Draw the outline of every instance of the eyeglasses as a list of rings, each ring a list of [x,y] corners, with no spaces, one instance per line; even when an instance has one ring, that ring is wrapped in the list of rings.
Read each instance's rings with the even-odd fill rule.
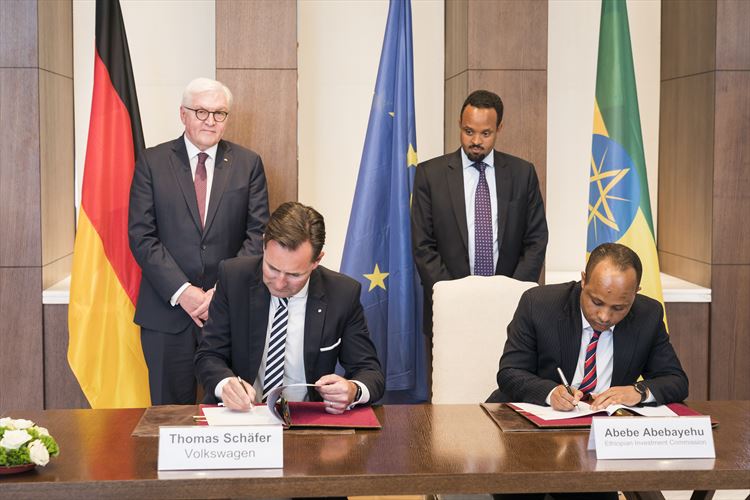
[[[203,109],[195,109],[184,106],[182,107],[186,109],[194,112],[197,119],[201,121],[205,121],[208,119],[209,115],[213,115],[214,120],[219,123],[225,121],[229,113],[224,111],[210,111]]]

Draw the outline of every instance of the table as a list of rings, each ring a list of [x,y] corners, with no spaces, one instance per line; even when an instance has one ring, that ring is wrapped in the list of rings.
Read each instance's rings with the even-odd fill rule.
[[[74,498],[78,497],[115,498],[201,498],[325,496],[454,493],[588,491],[625,490],[633,491],[741,489],[750,487],[750,401],[689,403],[692,407],[720,421],[714,432],[717,458],[713,460],[596,461],[594,453],[586,450],[588,433],[582,431],[503,433],[478,405],[392,405],[375,409],[384,429],[346,434],[313,435],[285,434],[285,469],[256,471],[219,471],[157,472],[157,438],[134,438],[129,435],[143,413],[143,409],[95,410],[2,411],[15,418],[28,418],[50,429],[63,450],[47,467],[15,476],[0,477],[0,498]]]

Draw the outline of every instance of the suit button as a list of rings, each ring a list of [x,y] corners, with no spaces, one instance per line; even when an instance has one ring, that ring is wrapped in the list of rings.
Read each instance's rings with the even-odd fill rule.
[[[201,245],[201,249],[204,250],[208,249],[207,248],[207,246],[205,245]]]

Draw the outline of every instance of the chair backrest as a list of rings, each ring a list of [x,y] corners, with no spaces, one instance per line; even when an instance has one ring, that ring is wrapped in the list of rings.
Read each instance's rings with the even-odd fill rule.
[[[471,276],[461,279],[436,283],[433,288],[432,403],[482,403],[497,387],[496,377],[499,361],[507,336],[507,326],[511,321],[523,291],[538,285],[532,282],[523,282],[503,276],[482,277]]]

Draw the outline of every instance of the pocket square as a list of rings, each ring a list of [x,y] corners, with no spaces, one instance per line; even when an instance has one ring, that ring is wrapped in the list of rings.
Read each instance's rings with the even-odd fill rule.
[[[335,343],[329,346],[323,347],[320,348],[320,352],[330,351],[331,350],[338,346],[341,342],[341,338],[339,338]]]

